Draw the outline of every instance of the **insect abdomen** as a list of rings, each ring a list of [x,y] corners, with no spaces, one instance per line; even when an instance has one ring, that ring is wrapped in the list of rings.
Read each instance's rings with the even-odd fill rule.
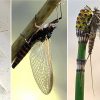
[[[31,46],[29,44],[25,43],[22,47],[18,54],[17,55],[12,65],[12,68],[15,68],[18,63],[22,60],[31,48]]]
[[[96,35],[97,34],[90,34],[89,39],[89,50],[88,51],[89,55],[91,55],[94,44],[95,39]]]

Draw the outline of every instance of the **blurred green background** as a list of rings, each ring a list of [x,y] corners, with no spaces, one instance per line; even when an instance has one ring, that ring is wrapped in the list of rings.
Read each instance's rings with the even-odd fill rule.
[[[67,7],[67,3],[68,2],[64,1],[62,7],[62,9],[63,17],[57,25],[57,28],[55,29],[51,38],[51,44],[52,60],[54,77],[54,81],[53,88],[50,94],[48,95],[44,95],[39,89],[36,83],[32,74],[30,65],[29,56],[29,52],[28,54],[23,60],[14,70],[12,68],[12,100],[43,100],[66,100],[67,96],[67,23],[67,10],[66,12]],[[44,4],[46,0],[12,0],[12,41],[13,39],[12,43],[14,42],[27,25]],[[48,23],[53,20],[57,18],[56,11],[55,9],[48,19],[45,23]],[[58,10],[59,12],[59,9]],[[60,16],[60,13],[59,14]]]

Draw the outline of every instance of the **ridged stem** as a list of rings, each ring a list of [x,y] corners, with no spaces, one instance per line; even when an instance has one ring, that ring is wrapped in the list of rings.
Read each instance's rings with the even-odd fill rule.
[[[78,50],[77,63],[76,77],[76,81],[75,92],[75,100],[84,100],[84,73],[85,69],[84,71],[85,63],[85,57],[86,47],[86,43],[82,42],[79,42],[78,46]]]

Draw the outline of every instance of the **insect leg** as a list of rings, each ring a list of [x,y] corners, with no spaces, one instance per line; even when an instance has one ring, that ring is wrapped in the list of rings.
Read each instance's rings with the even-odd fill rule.
[[[20,33],[20,35],[24,38],[25,42],[29,44],[29,43],[23,34]]]

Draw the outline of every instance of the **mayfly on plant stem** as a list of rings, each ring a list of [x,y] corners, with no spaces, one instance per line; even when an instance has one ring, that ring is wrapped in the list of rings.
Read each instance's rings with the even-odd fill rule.
[[[90,55],[90,60],[91,58],[92,51],[94,44],[95,39],[97,31],[98,30],[100,30],[100,9],[99,11],[96,7],[93,12],[87,5],[84,10],[83,8],[80,12],[78,18],[77,16],[77,21],[76,28],[80,30],[77,30],[77,36],[81,35],[81,32],[87,33],[84,35],[87,35],[87,38],[89,42],[88,55],[87,59],[88,59]],[[81,30],[80,32],[78,31]]]
[[[87,5],[84,10],[83,8],[80,12],[78,17],[77,18],[77,23],[76,28],[78,28],[85,31],[83,32],[87,34],[84,35],[87,35],[88,43],[89,47],[88,45],[88,56],[86,62],[90,56],[90,63],[91,61],[91,56],[94,44],[97,31],[99,30],[100,32],[100,10],[99,10],[96,8],[95,7],[93,12]],[[80,32],[77,32],[77,36],[79,36],[81,34],[81,30]],[[87,32],[89,33],[86,33]]]
[[[25,43],[22,47],[17,54],[17,55],[12,64],[12,68],[15,68],[20,62],[28,52],[31,48],[30,59],[30,64],[32,69],[33,75],[41,91],[45,94],[49,94],[52,88],[53,82],[53,72],[52,67],[51,56],[49,40],[50,40],[52,33],[56,27],[56,24],[60,21],[58,20],[62,19],[62,15],[61,4],[60,5],[60,11],[61,15],[59,18],[57,14],[57,19],[56,19],[49,23],[43,26],[43,28],[40,27],[42,26],[38,26],[35,22],[35,25],[38,29],[35,35],[34,33],[30,38],[26,40],[23,34],[20,35],[24,38],[25,42]],[[35,19],[37,20],[36,17],[35,15]]]
[[[89,57],[90,57],[91,74],[92,84],[93,93],[94,93],[93,82],[92,70],[91,57],[92,52],[95,40],[97,33],[98,30],[100,30],[100,10],[99,10],[96,8],[95,7],[93,12],[87,5],[84,9],[80,10],[80,12],[77,18],[76,25],[76,34],[79,40],[78,39],[79,45],[79,49],[78,53],[77,66],[78,64],[77,71],[76,86],[76,100],[80,100],[81,97],[82,99],[83,100],[84,98],[84,75],[85,65]],[[86,46],[88,42],[88,56],[86,60],[85,61],[85,56]],[[80,96],[77,96],[80,94],[78,94],[81,90]],[[81,85],[82,85],[82,87],[78,86]],[[79,77],[80,75],[81,77],[81,78]],[[80,83],[77,82],[81,81],[80,82]],[[82,78],[83,80],[80,79]]]

